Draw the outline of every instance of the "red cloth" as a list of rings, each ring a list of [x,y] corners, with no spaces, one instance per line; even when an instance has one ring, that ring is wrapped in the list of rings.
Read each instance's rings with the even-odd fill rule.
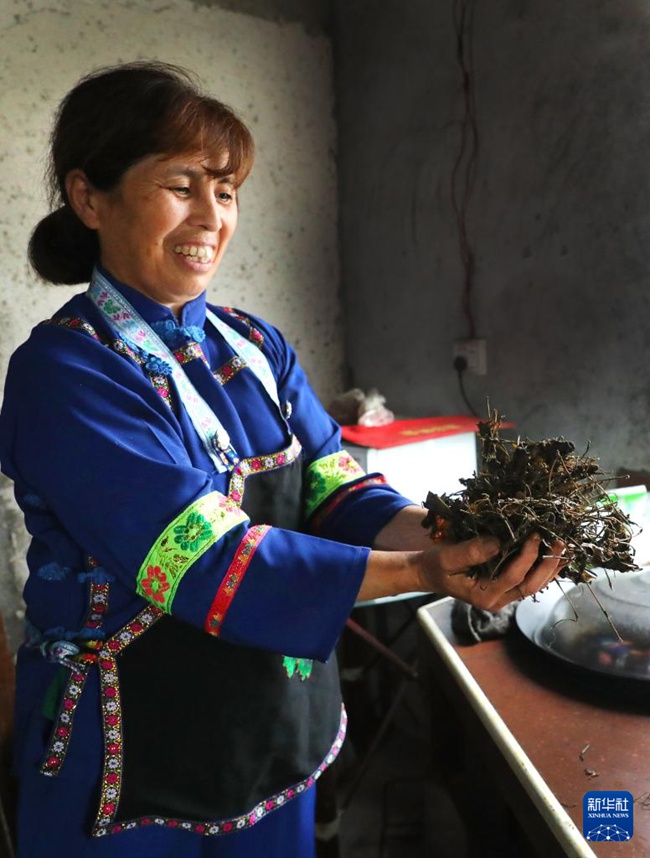
[[[477,431],[479,420],[475,417],[463,415],[398,420],[386,425],[374,427],[368,427],[357,425],[341,426],[342,436],[345,441],[364,447],[380,449],[393,447],[451,435]]]

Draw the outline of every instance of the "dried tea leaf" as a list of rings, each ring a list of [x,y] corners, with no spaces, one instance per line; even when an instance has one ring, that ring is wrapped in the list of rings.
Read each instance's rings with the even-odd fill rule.
[[[494,535],[501,541],[502,551],[498,558],[471,570],[475,577],[494,578],[534,531],[541,535],[540,560],[558,538],[566,544],[566,564],[559,576],[577,582],[592,580],[592,569],[599,568],[626,572],[638,569],[633,560],[634,553],[630,543],[635,525],[608,495],[603,484],[612,480],[602,472],[596,459],[585,454],[576,456],[574,444],[561,438],[510,441],[500,438],[501,416],[493,410],[485,422],[479,422],[480,468],[474,476],[460,481],[465,488],[453,494],[429,494],[424,504],[428,511],[422,525],[431,531],[432,538],[459,541],[478,536]]]

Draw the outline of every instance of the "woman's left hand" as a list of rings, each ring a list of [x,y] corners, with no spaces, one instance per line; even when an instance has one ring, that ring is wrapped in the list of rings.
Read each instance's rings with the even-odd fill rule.
[[[471,577],[471,567],[479,565],[499,553],[498,543],[492,539],[478,538],[454,544],[448,543],[439,543],[421,553],[422,569],[422,590],[431,591],[460,599],[484,610],[496,611],[513,601],[534,594],[545,587],[555,579],[566,561],[563,555],[566,546],[559,540],[552,544],[549,552],[538,562],[540,539],[539,535],[535,534],[527,539],[518,555],[508,563],[495,579]]]

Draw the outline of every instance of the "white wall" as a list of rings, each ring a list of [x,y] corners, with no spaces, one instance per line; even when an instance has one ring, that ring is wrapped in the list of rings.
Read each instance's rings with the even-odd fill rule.
[[[342,388],[342,344],[339,320],[336,221],[335,136],[330,43],[324,35],[306,31],[300,24],[272,21],[183,0],[29,0],[0,0],[0,163],[2,262],[0,269],[0,378],[4,379],[9,356],[36,323],[47,317],[80,287],[55,287],[40,283],[29,270],[25,256],[30,231],[46,210],[42,181],[53,109],[82,74],[100,65],[145,58],[161,59],[187,66],[199,74],[207,88],[238,111],[251,128],[257,144],[257,163],[241,194],[240,226],[210,291],[210,300],[249,310],[278,325],[294,345],[315,388],[325,403]],[[20,531],[9,502],[10,487],[4,482],[0,491],[0,550],[0,602],[3,583],[22,575],[20,559],[9,574],[2,556],[22,554]]]

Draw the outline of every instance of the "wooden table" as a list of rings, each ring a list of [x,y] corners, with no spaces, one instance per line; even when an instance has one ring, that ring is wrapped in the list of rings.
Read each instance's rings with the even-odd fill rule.
[[[420,672],[429,705],[434,771],[453,795],[467,826],[471,856],[513,858],[568,856],[620,858],[650,858],[650,689],[625,700],[582,682],[578,676],[527,640],[515,627],[502,639],[470,644],[462,643],[451,629],[451,599],[444,599],[419,609],[420,643]],[[587,842],[582,835],[582,810],[584,793],[594,790],[627,790],[634,796],[634,835],[629,842]]]

